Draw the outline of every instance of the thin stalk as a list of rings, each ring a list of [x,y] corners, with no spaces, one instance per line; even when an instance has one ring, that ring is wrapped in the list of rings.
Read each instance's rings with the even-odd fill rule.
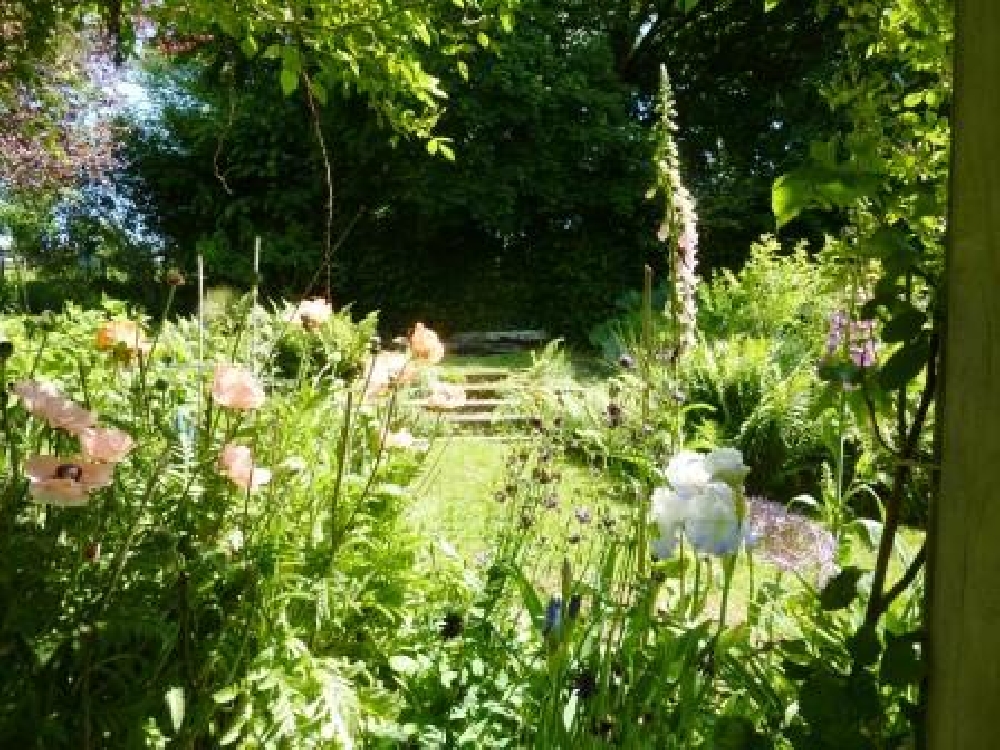
[[[731,554],[724,556],[723,561],[724,580],[720,610],[719,621],[716,633],[716,644],[724,631],[731,588],[734,575],[737,554]]]
[[[338,448],[337,470],[330,509],[331,523],[330,569],[332,570],[334,561],[338,547],[337,530],[337,517],[344,476],[346,472],[349,453],[353,410],[353,391],[348,390],[345,410]]]
[[[198,378],[197,401],[197,409],[199,416],[204,408],[205,397],[204,390],[204,349],[205,327],[204,285],[205,279],[203,254],[198,254],[197,259],[197,284],[198,306],[198,359],[197,364]]]
[[[837,453],[835,501],[833,512],[832,529],[835,538],[840,538],[840,529],[843,516],[844,489],[845,467],[846,462],[845,449],[846,396],[845,388],[841,386],[840,390],[838,420],[838,446]]]
[[[34,356],[31,367],[29,371],[28,378],[30,380],[34,378],[37,369],[40,363],[41,358],[49,337],[49,331],[46,325],[42,330],[42,337],[38,348]]]

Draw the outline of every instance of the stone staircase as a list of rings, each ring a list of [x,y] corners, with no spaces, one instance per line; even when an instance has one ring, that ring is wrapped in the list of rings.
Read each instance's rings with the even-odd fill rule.
[[[413,399],[407,402],[410,406],[426,409],[437,415],[449,425],[474,433],[498,433],[504,428],[522,425],[530,420],[530,416],[524,412],[524,406],[519,394],[522,384],[519,373],[505,368],[471,368],[463,373],[465,379],[461,382],[448,382],[449,387],[459,388],[464,392],[465,400],[461,405],[450,409],[433,409],[426,398]]]
[[[485,367],[462,369],[463,382],[449,384],[463,389],[466,401],[457,408],[438,412],[444,421],[463,432],[479,434],[497,434],[527,424],[533,415],[526,413],[524,400],[520,396],[524,384],[524,372],[507,368]],[[548,336],[544,331],[528,330],[524,331],[477,332],[457,334],[447,342],[448,351],[460,354],[491,355],[521,351],[544,344]],[[411,401],[411,405],[427,407],[426,399]]]

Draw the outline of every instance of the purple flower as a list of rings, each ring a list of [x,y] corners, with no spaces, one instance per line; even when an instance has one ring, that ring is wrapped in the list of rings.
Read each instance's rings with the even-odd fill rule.
[[[826,342],[825,361],[848,360],[861,369],[872,368],[876,363],[878,346],[875,331],[876,324],[874,320],[852,320],[845,311],[836,311],[830,317],[830,326]]]
[[[762,560],[786,572],[815,570],[821,583],[829,579],[836,571],[837,567],[835,562],[836,542],[831,532],[821,524],[798,514],[789,512],[783,505],[760,498],[749,498],[748,503],[748,521],[745,541]]]

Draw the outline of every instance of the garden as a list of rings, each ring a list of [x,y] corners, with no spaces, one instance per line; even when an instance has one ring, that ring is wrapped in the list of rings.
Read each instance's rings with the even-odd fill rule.
[[[392,2],[15,0],[0,9],[0,493],[0,748],[627,748],[749,750],[988,748],[996,713],[995,595],[989,594],[994,462],[996,279],[994,181],[976,166],[998,156],[989,134],[1000,16],[985,3],[958,16],[948,0],[683,0],[631,4],[480,0]]]

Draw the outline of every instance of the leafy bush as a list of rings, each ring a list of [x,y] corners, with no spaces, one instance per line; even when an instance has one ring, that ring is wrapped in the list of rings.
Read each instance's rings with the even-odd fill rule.
[[[737,274],[726,269],[698,287],[698,322],[701,333],[709,340],[742,336],[795,341],[803,347],[801,352],[787,352],[792,356],[811,351],[818,355],[825,339],[830,314],[837,308],[842,295],[835,275],[830,267],[811,258],[802,243],[788,254],[774,237],[766,236],[751,246],[750,258]]]

